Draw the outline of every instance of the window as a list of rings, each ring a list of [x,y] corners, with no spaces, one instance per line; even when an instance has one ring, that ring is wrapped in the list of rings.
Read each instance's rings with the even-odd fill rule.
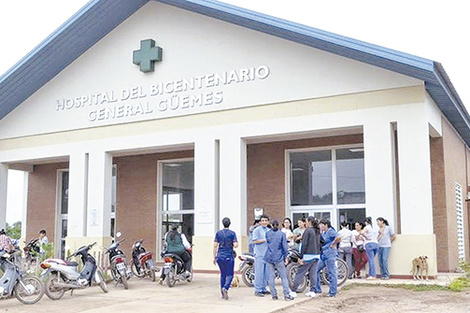
[[[192,242],[192,238],[194,234],[194,160],[177,160],[171,161],[160,162],[160,190],[161,199],[160,203],[161,225],[161,239],[163,243],[165,233],[169,231],[172,224],[179,224],[179,231],[185,234],[189,242]]]
[[[65,247],[66,239],[68,232],[67,230],[68,226],[68,201],[69,179],[69,174],[68,170],[61,170],[58,172],[59,190],[60,190],[59,195],[58,221],[57,222],[56,242],[60,242],[60,246],[56,246],[56,253],[58,253],[60,258],[65,258]]]
[[[289,151],[289,188],[290,210],[295,221],[301,216],[310,215],[329,219],[337,227],[341,222],[345,221],[351,224],[359,220],[363,221],[365,217],[365,185],[364,162],[364,149],[360,147],[351,147],[304,151]]]
[[[463,196],[462,187],[459,183],[455,183],[455,200],[457,220],[457,227],[458,249],[458,256],[460,260],[465,260],[465,252],[464,235],[463,202]]]
[[[113,239],[114,238],[116,227],[116,218],[117,188],[117,166],[113,165],[112,171],[112,175],[111,194],[112,192],[111,199],[111,212],[110,231],[110,235]]]

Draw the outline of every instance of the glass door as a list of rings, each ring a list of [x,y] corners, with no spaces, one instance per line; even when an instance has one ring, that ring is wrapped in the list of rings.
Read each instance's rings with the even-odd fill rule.
[[[55,253],[58,257],[63,258],[65,257],[65,241],[67,236],[68,220],[68,202],[69,180],[69,174],[68,170],[62,170],[58,172],[59,190],[58,208],[56,232],[56,238],[55,242],[60,244],[55,244]]]
[[[165,234],[171,229],[171,225],[178,225],[178,231],[183,232],[191,244],[194,233],[194,161],[191,159],[181,160],[161,161],[159,164],[160,198],[159,202],[160,214],[160,252]]]

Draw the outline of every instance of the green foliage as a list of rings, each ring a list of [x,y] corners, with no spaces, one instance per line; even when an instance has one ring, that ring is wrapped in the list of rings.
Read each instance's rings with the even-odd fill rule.
[[[458,292],[462,291],[468,288],[470,288],[470,279],[467,277],[462,277],[460,278],[454,279],[450,285],[449,286],[450,290]]]
[[[19,239],[21,236],[21,221],[17,221],[19,222],[16,222],[11,225],[10,226],[7,222],[6,225],[6,235],[14,239]]]
[[[358,283],[354,283],[349,285],[342,287],[342,290],[349,290],[359,286],[364,287],[378,287],[395,288],[399,288],[407,290],[416,291],[451,291],[450,287],[434,284],[417,284],[419,285],[411,284],[383,284],[375,283],[377,284]]]
[[[54,255],[54,244],[51,242],[47,242],[49,243],[42,244],[42,248],[43,252],[39,257],[41,262],[45,260],[45,259],[52,258]]]

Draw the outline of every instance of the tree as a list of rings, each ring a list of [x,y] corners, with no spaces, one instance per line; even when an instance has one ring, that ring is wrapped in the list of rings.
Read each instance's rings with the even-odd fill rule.
[[[21,236],[21,221],[17,221],[10,226],[7,222],[6,225],[6,234],[11,238],[15,239],[19,239]]]

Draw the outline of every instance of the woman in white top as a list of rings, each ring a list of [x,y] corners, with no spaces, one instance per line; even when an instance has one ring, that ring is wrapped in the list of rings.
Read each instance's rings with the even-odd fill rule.
[[[353,272],[352,261],[352,233],[349,229],[349,224],[345,222],[341,223],[341,230],[338,232],[338,236],[342,239],[340,239],[338,250],[339,256],[340,259],[345,260],[348,266],[348,277],[351,278]]]
[[[381,278],[386,280],[390,278],[390,273],[388,265],[388,261],[389,255],[391,248],[392,243],[396,237],[395,233],[389,225],[388,221],[381,217],[376,220],[380,229],[378,238],[379,250],[378,255],[379,253],[379,265],[381,272]]]
[[[352,250],[354,258],[355,270],[355,278],[361,278],[361,270],[364,268],[368,261],[367,254],[365,250],[364,244],[365,244],[364,238],[361,234],[362,230],[366,227],[364,223],[359,221],[355,223],[355,230],[352,231],[352,238],[353,248]]]
[[[375,257],[379,249],[378,240],[378,230],[372,227],[372,218],[368,216],[365,220],[366,227],[363,229],[361,233],[365,240],[365,249],[367,254],[369,267],[369,275],[366,279],[376,279],[376,274]]]
[[[288,246],[289,248],[293,248],[295,244],[294,237],[295,237],[293,233],[292,227],[292,223],[290,219],[291,218],[286,217],[283,221],[283,228],[280,230],[286,235],[287,243],[288,241]]]

